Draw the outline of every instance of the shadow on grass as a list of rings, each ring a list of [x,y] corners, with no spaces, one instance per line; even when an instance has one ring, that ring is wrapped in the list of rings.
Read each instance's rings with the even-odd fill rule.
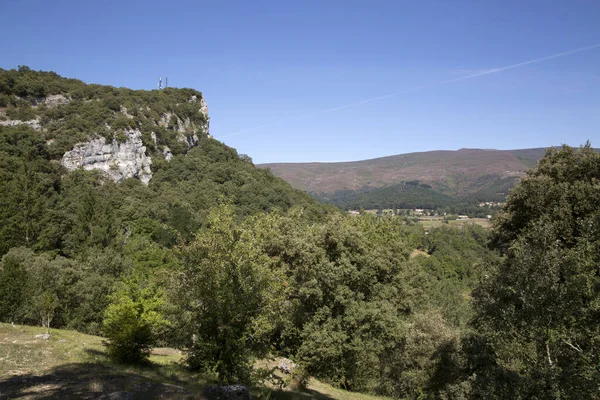
[[[135,371],[126,371],[127,367],[118,365],[94,363],[72,363],[53,368],[40,375],[26,374],[0,378],[0,400],[9,399],[188,399],[206,399],[202,394],[207,384],[201,386],[195,385],[194,391],[189,391],[188,381],[175,377],[157,365],[151,364],[135,367]],[[272,391],[269,398],[273,400],[334,400],[331,397],[310,389],[299,392],[292,392],[280,390]],[[258,398],[267,398],[266,394]],[[97,355],[105,355],[101,351]]]
[[[271,391],[269,398],[275,400],[334,400],[334,398],[324,394],[311,389],[305,389],[301,392],[293,392],[289,391],[277,390]]]
[[[96,349],[87,348],[83,350],[85,351],[85,353],[89,356],[102,357],[100,358],[104,359],[108,360],[108,356],[106,352]]]
[[[186,383],[176,379],[170,374],[162,373],[159,367],[152,365],[136,367],[140,372],[127,371],[123,366],[91,363],[76,363],[62,365],[49,370],[42,375],[24,374],[0,378],[0,399],[16,399],[20,398],[35,399],[90,399],[107,398],[150,399],[160,398],[167,399],[202,398],[185,391],[181,384]],[[130,392],[129,397],[101,397],[116,392]],[[148,376],[144,371],[152,372]]]
[[[26,373],[18,373],[14,375],[0,378],[0,400],[9,399],[132,399],[211,399],[204,396],[204,392],[208,387],[217,386],[216,382],[207,381],[205,377],[194,374],[177,365],[169,366],[148,362],[144,364],[130,365],[113,363],[105,352],[95,349],[84,349],[90,360],[85,362],[65,364],[46,370],[40,374]],[[257,399],[286,400],[334,400],[334,398],[311,389],[306,389],[302,391],[268,390],[256,388]]]

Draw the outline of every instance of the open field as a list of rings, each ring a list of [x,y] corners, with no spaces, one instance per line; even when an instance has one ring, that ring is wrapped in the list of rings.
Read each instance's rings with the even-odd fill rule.
[[[119,392],[127,392],[135,399],[207,399],[202,394],[206,388],[217,385],[215,381],[209,377],[186,370],[180,363],[183,355],[175,349],[159,348],[153,350],[149,364],[144,366],[128,366],[113,363],[106,355],[102,338],[65,330],[52,329],[49,340],[34,336],[45,333],[44,328],[0,323],[0,399],[111,399]],[[279,390],[262,388],[252,390],[253,399],[314,400],[381,400],[385,398],[349,392],[335,388],[311,378],[308,388],[302,391]]]
[[[419,221],[424,227],[428,228],[433,227],[437,227],[445,225],[459,227],[469,224],[476,224],[481,226],[484,228],[490,228],[491,224],[489,220],[485,218],[473,218],[462,220],[452,220],[448,221],[448,225],[444,223],[443,217],[420,217]]]

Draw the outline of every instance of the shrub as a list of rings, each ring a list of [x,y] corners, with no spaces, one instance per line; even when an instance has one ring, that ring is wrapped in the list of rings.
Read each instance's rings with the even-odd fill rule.
[[[151,346],[156,342],[155,332],[167,323],[160,311],[163,304],[163,292],[152,284],[145,286],[140,282],[146,279],[135,276],[119,284],[117,290],[110,296],[111,302],[105,311],[102,330],[108,341],[106,345],[110,356],[116,361],[128,363],[137,363],[144,362],[149,355]]]

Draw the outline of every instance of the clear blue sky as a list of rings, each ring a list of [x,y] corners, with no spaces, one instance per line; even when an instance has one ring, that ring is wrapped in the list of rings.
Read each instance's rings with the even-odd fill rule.
[[[162,1],[69,1],[0,0],[0,69],[26,65],[88,82],[147,89],[155,87],[158,76],[168,76],[170,86],[197,88],[205,94],[211,117],[211,131],[215,137],[251,156],[255,162],[355,160],[416,151],[464,148],[524,148],[566,144],[577,146],[589,139],[600,148],[600,47],[513,69],[436,86],[328,112],[321,111],[372,98],[600,43],[600,2],[593,0],[538,1],[522,0],[423,1],[379,0]]]

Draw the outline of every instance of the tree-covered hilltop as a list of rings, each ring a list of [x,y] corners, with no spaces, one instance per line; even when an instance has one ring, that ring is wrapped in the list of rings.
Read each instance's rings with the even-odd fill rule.
[[[170,161],[154,162],[154,177],[147,187],[134,177],[117,184],[106,180],[101,172],[79,170],[68,172],[53,160],[44,141],[37,132],[26,126],[0,127],[0,191],[4,194],[0,199],[0,254],[6,253],[11,247],[26,246],[38,251],[54,251],[64,255],[75,255],[92,247],[107,248],[126,240],[131,235],[146,235],[160,245],[173,246],[179,239],[188,240],[205,223],[208,210],[219,203],[219,198],[229,198],[235,205],[237,214],[241,217],[275,209],[286,210],[293,206],[303,207],[305,217],[319,219],[331,210],[266,171],[255,168],[247,157],[240,157],[236,151],[212,139],[205,138],[185,155],[177,155]]]
[[[0,70],[0,125],[11,125],[24,124],[34,127],[47,145],[46,150],[51,158],[60,158],[77,143],[100,137],[121,142],[126,139],[124,131],[137,128],[141,133],[142,142],[149,152],[159,154],[166,148],[174,155],[186,153],[194,135],[199,137],[208,135],[208,113],[200,108],[206,106],[201,93],[193,89],[135,90],[85,83],[75,79],[67,79],[53,72],[34,71],[21,65],[17,70]]]

